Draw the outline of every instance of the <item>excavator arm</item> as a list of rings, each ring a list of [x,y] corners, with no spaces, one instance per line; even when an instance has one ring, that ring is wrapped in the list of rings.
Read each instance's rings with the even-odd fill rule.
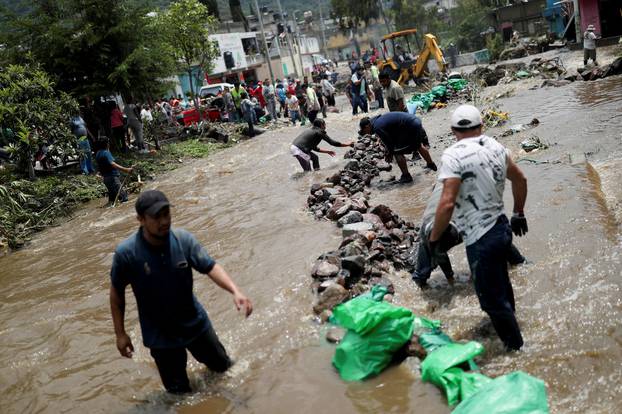
[[[426,67],[428,61],[432,56],[436,60],[440,71],[444,72],[446,69],[446,62],[442,53],[436,41],[436,37],[431,34],[426,34],[424,37],[425,44],[423,49],[419,55],[413,70],[413,77],[417,78],[422,76]]]

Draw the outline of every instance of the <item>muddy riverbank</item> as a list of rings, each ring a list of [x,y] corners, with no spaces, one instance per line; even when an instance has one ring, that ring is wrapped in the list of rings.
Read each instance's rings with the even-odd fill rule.
[[[343,383],[329,363],[335,348],[324,341],[326,327],[314,321],[309,273],[318,255],[338,247],[342,233],[332,222],[316,220],[305,210],[310,187],[346,166],[341,148],[335,158],[321,155],[322,171],[301,175],[297,161],[289,155],[289,144],[302,127],[289,127],[269,132],[206,159],[195,160],[149,185],[165,191],[174,203],[173,224],[191,230],[255,302],[256,312],[247,320],[237,314],[230,299],[206,278],[196,275],[195,292],[208,311],[216,329],[237,364],[224,376],[210,375],[192,359],[189,365],[191,380],[199,391],[181,399],[170,398],[162,391],[156,368],[141,341],[134,300],[129,299],[127,328],[137,348],[134,360],[122,359],[116,351],[108,307],[108,274],[114,246],[137,228],[132,203],[110,211],[90,203],[67,224],[36,235],[29,247],[0,259],[0,410],[4,413],[39,412],[148,412],[309,413],[338,411],[344,413],[410,412],[445,413],[450,411],[437,388],[421,382],[411,361],[391,368],[378,377],[362,383]],[[517,312],[527,346],[516,355],[505,354],[481,312],[468,279],[468,266],[461,248],[451,253],[459,283],[448,289],[440,272],[433,274],[430,291],[420,292],[407,277],[393,277],[394,303],[411,308],[418,314],[443,320],[446,333],[457,339],[474,339],[483,343],[487,350],[479,364],[485,374],[494,376],[520,369],[545,380],[553,413],[615,413],[621,402],[617,386],[622,378],[622,297],[619,284],[622,267],[620,229],[589,166],[622,158],[622,76],[587,83],[578,82],[559,88],[530,89],[519,80],[515,94],[495,102],[512,116],[508,125],[540,120],[539,127],[499,139],[521,160],[520,142],[533,134],[550,144],[548,149],[529,153],[530,161],[518,161],[528,176],[530,191],[526,210],[531,232],[516,243],[532,264],[511,271],[517,299]],[[418,222],[435,176],[418,165],[410,167],[415,179],[414,185],[385,187],[372,183],[370,204],[387,204],[405,220]],[[436,161],[447,144],[448,118],[455,105],[423,115]],[[346,113],[328,114],[328,132],[338,140],[354,139],[358,119]],[[487,132],[501,135],[505,126]],[[598,176],[604,184],[616,181]],[[499,93],[492,87],[485,94]]]

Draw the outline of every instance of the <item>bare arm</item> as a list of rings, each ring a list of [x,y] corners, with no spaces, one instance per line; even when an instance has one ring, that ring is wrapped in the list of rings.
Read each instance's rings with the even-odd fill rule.
[[[436,210],[435,218],[433,228],[429,240],[432,242],[438,241],[450,222],[461,183],[460,178],[448,178],[443,181],[443,189],[439,203]]]
[[[117,347],[121,355],[125,357],[131,358],[134,350],[131,340],[125,331],[124,323],[125,303],[125,292],[120,293],[111,284],[110,291],[110,304],[112,317],[113,321]]]
[[[234,297],[234,302],[238,310],[244,308],[246,317],[250,316],[253,310],[251,301],[242,293],[222,266],[215,264],[211,271],[207,275],[221,288],[231,293]]]
[[[507,178],[511,181],[512,187],[512,191],[514,202],[513,212],[522,214],[524,212],[524,208],[527,196],[527,180],[523,173],[513,160],[508,157]]]
[[[131,167],[124,167],[114,162],[111,163],[112,167],[113,167],[122,171],[126,173],[128,173],[132,172],[133,168]]]

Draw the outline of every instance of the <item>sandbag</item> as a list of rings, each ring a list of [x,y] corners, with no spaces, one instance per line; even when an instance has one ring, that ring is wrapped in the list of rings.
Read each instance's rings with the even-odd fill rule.
[[[544,381],[520,371],[516,371],[490,381],[481,387],[478,392],[474,394],[469,398],[463,400],[454,410],[451,414],[549,414],[549,409]]]
[[[476,389],[489,379],[482,375],[472,375],[478,373],[465,373],[462,369],[457,367],[462,364],[471,360],[484,351],[483,346],[477,342],[472,341],[465,344],[451,343],[441,347],[428,354],[421,364],[422,380],[431,382],[444,390],[449,405],[454,405],[461,401],[462,397],[461,390],[466,389],[471,390],[468,394],[469,397],[474,388]],[[462,380],[468,382],[463,385]]]
[[[361,380],[380,373],[390,363],[394,353],[411,339],[413,331],[413,322],[414,316],[410,310],[387,303],[382,300],[387,291],[385,286],[377,285],[372,288],[371,293],[357,297],[334,308],[331,321],[349,330],[337,347],[332,361],[343,380],[350,381]]]

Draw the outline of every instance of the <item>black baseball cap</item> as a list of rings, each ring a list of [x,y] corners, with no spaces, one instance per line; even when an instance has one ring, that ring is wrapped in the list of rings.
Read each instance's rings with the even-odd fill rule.
[[[141,216],[147,215],[151,216],[155,216],[162,208],[170,206],[169,200],[167,198],[161,191],[157,190],[148,190],[141,193],[136,202],[135,207],[137,214]]]

